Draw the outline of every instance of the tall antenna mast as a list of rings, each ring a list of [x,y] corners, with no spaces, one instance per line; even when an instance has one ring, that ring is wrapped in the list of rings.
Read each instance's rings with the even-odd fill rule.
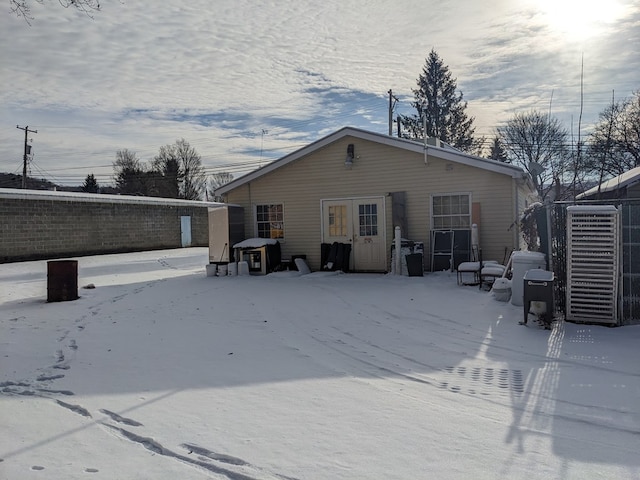
[[[263,146],[264,135],[268,134],[268,130],[264,129],[262,129],[261,132],[261,141],[260,158],[259,167],[263,166],[262,165]]]
[[[396,104],[398,100],[393,94],[391,88],[387,93],[389,94],[389,99],[388,120],[389,136],[393,136],[393,111]]]
[[[574,168],[574,175],[572,185],[573,192],[575,195],[575,188],[578,176],[578,174],[581,162],[581,123],[583,112],[583,89],[584,67],[584,53],[582,53],[581,62],[580,89],[580,112],[578,121],[577,144],[576,156]]]

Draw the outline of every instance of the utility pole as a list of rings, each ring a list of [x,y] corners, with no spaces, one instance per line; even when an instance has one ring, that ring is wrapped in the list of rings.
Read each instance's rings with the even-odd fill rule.
[[[17,126],[18,129],[24,130],[25,134],[24,143],[23,169],[22,184],[22,189],[27,189],[27,168],[29,147],[28,144],[28,133],[38,133],[37,130],[29,130],[29,126],[23,127]]]
[[[391,89],[390,88],[388,92],[389,96],[389,110],[388,114],[389,132],[389,136],[393,136],[393,110],[398,99],[394,96]]]

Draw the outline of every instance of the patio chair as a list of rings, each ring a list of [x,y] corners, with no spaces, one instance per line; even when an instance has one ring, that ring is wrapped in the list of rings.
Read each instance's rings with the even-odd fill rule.
[[[486,261],[480,271],[479,278],[479,286],[481,290],[486,285],[490,290],[497,278],[503,277],[506,269],[505,265],[502,265],[495,261]]]
[[[458,273],[458,285],[478,285],[480,282],[481,258],[482,254],[477,245],[471,245],[471,259],[467,262],[460,263],[456,269]]]
[[[477,245],[472,245],[471,250],[471,257],[470,261],[460,263],[457,268],[457,281],[458,285],[478,285],[480,278],[480,253]]]
[[[490,291],[496,279],[504,276],[507,269],[508,268],[494,260],[482,261],[482,255],[480,251],[480,258],[482,263],[482,267],[479,273],[479,288],[481,289],[486,286]]]
[[[494,260],[482,260],[482,251],[474,246],[472,248],[472,261],[460,263],[457,269],[457,281],[458,285],[473,286],[478,285],[481,289],[484,285],[491,287],[496,278],[503,277],[506,267]]]

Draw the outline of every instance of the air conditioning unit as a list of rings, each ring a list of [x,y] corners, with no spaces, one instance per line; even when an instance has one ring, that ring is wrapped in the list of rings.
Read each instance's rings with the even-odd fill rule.
[[[567,280],[566,303],[566,320],[580,322],[610,324],[618,324],[618,298],[620,222],[618,209],[610,204],[605,206],[571,206],[567,208]]]

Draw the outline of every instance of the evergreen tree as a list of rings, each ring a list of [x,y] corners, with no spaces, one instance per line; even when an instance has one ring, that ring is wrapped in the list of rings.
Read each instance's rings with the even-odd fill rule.
[[[81,188],[83,192],[90,193],[99,193],[99,185],[94,175],[95,174],[88,174]]]
[[[413,90],[415,101],[411,104],[417,110],[417,115],[409,116],[400,116],[400,121],[403,128],[402,136],[406,138],[424,138],[424,122],[426,117],[426,136],[437,138],[463,151],[468,152],[475,150],[473,135],[475,130],[473,126],[474,118],[466,115],[467,102],[463,100],[463,94],[457,91],[456,79],[452,77],[451,72],[433,48],[417,80],[418,88]]]
[[[508,156],[506,151],[498,135],[496,135],[493,139],[490,149],[489,158],[495,160],[503,162],[508,162]]]
[[[180,183],[182,179],[182,174],[180,169],[180,165],[175,153],[175,149],[170,146],[164,146],[160,148],[159,154],[153,160],[152,168],[154,173],[153,178],[154,190],[152,195],[167,198],[180,198]]]
[[[136,153],[125,149],[123,150],[118,150],[116,154],[116,159],[113,165],[115,174],[114,175],[115,182],[118,192],[122,194],[139,195],[148,195],[147,181],[147,177],[144,165],[137,157]]]

